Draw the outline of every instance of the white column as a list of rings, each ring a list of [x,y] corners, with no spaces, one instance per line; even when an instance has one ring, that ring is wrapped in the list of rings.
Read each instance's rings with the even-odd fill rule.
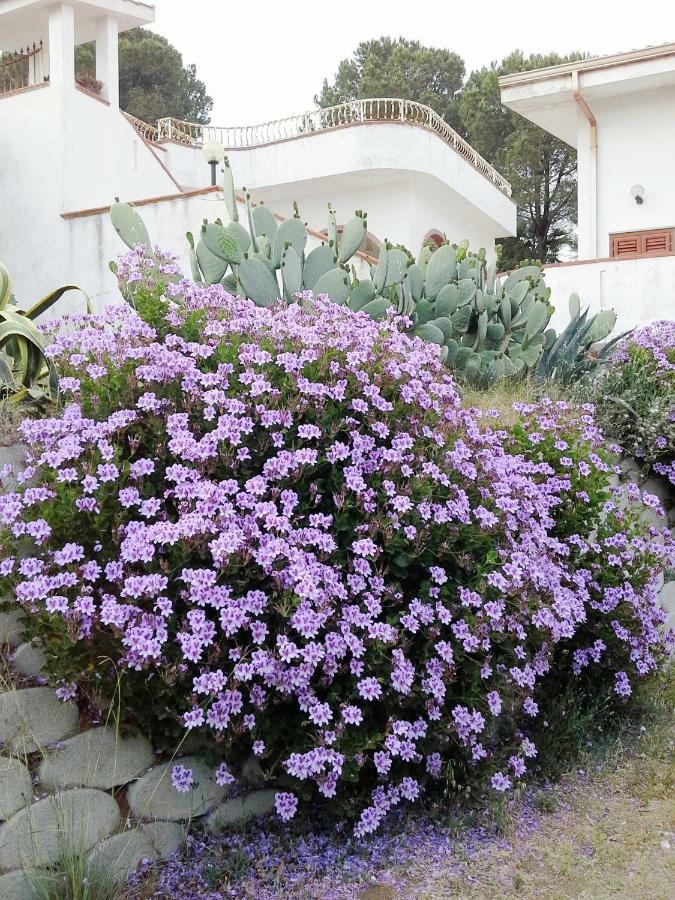
[[[51,8],[49,12],[49,72],[51,85],[66,90],[74,89],[75,74],[74,67],[74,8],[65,2]]]
[[[106,98],[112,106],[119,107],[119,75],[118,52],[118,21],[110,16],[103,16],[96,20],[96,79],[103,83],[102,96]]]
[[[597,227],[597,148],[593,144],[593,134],[588,122],[579,110],[577,117],[578,126],[577,155],[578,229],[578,259],[592,259],[609,255],[608,248],[604,248],[604,252],[598,252]]]

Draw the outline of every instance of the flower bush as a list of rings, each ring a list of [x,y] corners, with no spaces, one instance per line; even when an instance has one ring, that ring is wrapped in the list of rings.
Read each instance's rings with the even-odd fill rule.
[[[483,765],[495,792],[509,790],[538,753],[528,734],[543,695],[559,690],[559,677],[592,679],[594,670],[610,673],[617,695],[629,694],[633,680],[657,668],[665,650],[656,592],[658,573],[674,555],[672,538],[623,503],[589,408],[578,413],[559,402],[521,408],[521,424],[509,431],[490,426],[491,419],[464,408],[434,345],[402,334],[397,320],[380,323],[320,299],[267,310],[213,287],[183,281],[146,296],[145,319],[126,306],[83,319],[49,347],[68,397],[61,416],[22,425],[32,455],[19,491],[3,496],[0,574],[28,613],[30,629],[46,646],[49,675],[65,697],[78,692],[103,706],[119,701],[125,719],[168,747],[188,729],[211,738],[220,783],[252,751],[270,775],[285,776],[275,807],[285,820],[315,791],[354,816],[358,836],[373,831],[392,807],[416,799],[429,780],[456,780],[465,769]],[[176,788],[190,787],[191,771],[174,769]]]
[[[593,389],[593,399],[597,407],[598,416],[606,433],[618,442],[624,450],[675,486],[675,321],[659,321],[638,329],[625,339],[611,359],[604,376],[598,379]]]

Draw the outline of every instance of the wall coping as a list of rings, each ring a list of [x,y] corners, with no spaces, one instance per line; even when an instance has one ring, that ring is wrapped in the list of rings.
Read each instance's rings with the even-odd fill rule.
[[[544,264],[544,269],[555,268],[572,267],[602,263],[627,262],[625,261],[645,260],[675,256],[675,251],[647,254],[628,254],[617,257],[605,257],[589,259],[573,260],[555,263],[550,263]]]

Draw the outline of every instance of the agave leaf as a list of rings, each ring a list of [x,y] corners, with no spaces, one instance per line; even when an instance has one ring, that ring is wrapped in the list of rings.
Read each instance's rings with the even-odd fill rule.
[[[85,296],[89,304],[89,299],[85,292],[77,285],[66,285],[60,287],[46,295],[31,307],[23,313],[28,319],[33,320],[45,312],[55,304],[66,292],[73,291],[81,291]]]

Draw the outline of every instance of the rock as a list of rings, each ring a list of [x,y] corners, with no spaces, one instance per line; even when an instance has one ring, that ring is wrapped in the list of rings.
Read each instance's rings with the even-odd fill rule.
[[[30,774],[26,766],[20,760],[0,756],[0,821],[8,819],[25,806],[33,801],[33,786]]]
[[[0,469],[8,464],[12,466],[13,470],[12,474],[2,480],[2,487],[4,492],[11,491],[15,491],[18,487],[18,482],[15,476],[26,468],[26,452],[27,448],[21,444],[14,444],[7,446],[0,446]]]
[[[0,693],[0,744],[4,744],[12,754],[19,755],[31,753],[72,735],[77,731],[79,720],[78,708],[73,701],[62,702],[56,696],[54,691],[47,687],[34,687]]]
[[[99,843],[87,856],[87,866],[95,883],[95,876],[110,878],[120,885],[127,881],[130,874],[135,871],[144,859],[153,860],[158,857],[150,840],[139,826],[112,836]]]
[[[172,856],[180,847],[185,839],[185,828],[177,822],[157,821],[145,823],[140,826],[152,845],[158,859],[165,860]]]
[[[209,831],[218,831],[228,827],[242,825],[252,819],[270,814],[274,809],[276,790],[267,789],[254,792],[242,798],[236,798],[230,799],[219,805],[207,818],[206,825]]]
[[[79,734],[66,740],[39,764],[39,781],[46,790],[55,790],[61,788],[80,786],[107,790],[115,786],[126,784],[148,769],[154,761],[153,750],[148,740],[141,736],[122,738],[113,726],[103,726]]]
[[[641,492],[656,495],[661,502],[662,506],[666,506],[669,500],[671,491],[669,484],[665,479],[651,477],[640,484]]]
[[[38,897],[50,895],[41,890],[44,881],[45,873],[35,873],[19,870],[0,876],[0,897],[4,900],[34,900]]]
[[[675,629],[675,581],[670,581],[665,583],[659,595],[659,601],[662,608],[668,615],[665,625],[666,630]]]
[[[31,677],[41,677],[45,662],[45,656],[42,647],[34,641],[32,642],[22,643],[16,650],[12,659],[12,665],[15,670],[24,675]]]
[[[216,784],[214,769],[206,764],[200,757],[186,756],[154,767],[129,787],[127,797],[131,811],[134,815],[147,820],[158,819],[172,821],[186,820],[203,815],[213,808],[226,796],[227,788]],[[171,772],[175,765],[181,765],[192,771],[194,787],[183,793],[176,790],[171,782]]]
[[[38,867],[55,863],[65,852],[84,853],[113,832],[119,826],[120,812],[116,801],[106,792],[90,789],[76,789],[57,794],[23,808],[0,827],[0,868],[10,869]]]
[[[22,609],[17,607],[7,612],[0,612],[0,645],[8,645],[11,647],[17,647],[23,640],[23,630],[22,621],[23,613]]]
[[[264,786],[266,780],[262,768],[258,759],[255,755],[251,754],[247,758],[241,767],[241,776],[246,785],[254,789],[260,788]]]

